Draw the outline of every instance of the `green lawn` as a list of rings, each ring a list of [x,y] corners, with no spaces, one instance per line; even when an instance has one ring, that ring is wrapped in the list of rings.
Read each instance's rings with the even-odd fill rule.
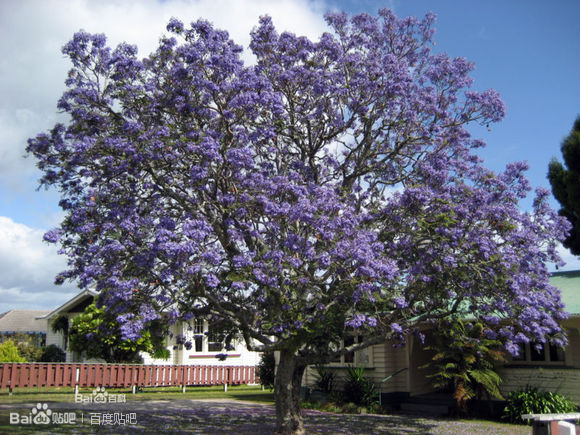
[[[224,392],[223,386],[207,387],[188,387],[183,394],[180,387],[144,388],[133,395],[130,388],[117,388],[105,389],[110,394],[124,394],[127,401],[158,400],[209,399],[231,399],[274,404],[274,393],[266,389],[263,392],[260,386],[237,385],[239,386],[228,386],[228,391]],[[0,389],[0,404],[11,404],[41,402],[74,402],[74,391],[70,388],[21,388],[14,391],[10,396],[7,389]],[[91,395],[95,388],[80,388],[78,394]]]

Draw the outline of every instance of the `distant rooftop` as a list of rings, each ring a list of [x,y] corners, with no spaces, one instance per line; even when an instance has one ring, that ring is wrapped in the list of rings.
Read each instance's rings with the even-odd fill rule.
[[[566,306],[565,310],[571,314],[576,315],[580,315],[580,270],[573,271],[553,272],[549,282],[561,291],[562,300]]]
[[[33,333],[43,332],[46,333],[46,320],[42,319],[37,319],[37,317],[45,315],[51,311],[43,310],[10,310],[10,311],[0,314],[0,332],[5,333],[10,332]]]

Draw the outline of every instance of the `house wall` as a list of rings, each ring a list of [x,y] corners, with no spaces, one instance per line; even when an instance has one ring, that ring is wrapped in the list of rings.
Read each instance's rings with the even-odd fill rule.
[[[80,362],[80,358],[75,354],[68,349],[68,343],[65,344],[65,338],[63,332],[54,332],[52,329],[52,322],[57,319],[61,315],[47,319],[47,327],[46,346],[54,344],[65,351],[66,357],[65,362]],[[72,323],[72,318],[73,318],[81,313],[63,313],[69,318],[69,329]],[[89,362],[93,362],[92,360]]]
[[[146,353],[141,353],[145,364],[165,364],[188,365],[212,365],[235,366],[247,366],[258,365],[261,357],[261,353],[250,351],[247,349],[243,341],[235,341],[231,344],[236,347],[232,351],[209,352],[208,338],[205,334],[202,341],[202,348],[200,352],[196,352],[195,343],[190,350],[181,344],[177,344],[177,336],[181,334],[184,336],[185,340],[194,342],[196,331],[187,324],[178,323],[172,326],[171,333],[173,334],[167,338],[167,348],[172,356],[167,360],[159,359],[155,359]],[[209,326],[206,320],[203,325],[203,330],[204,334],[209,331]],[[221,360],[216,356],[222,354],[228,355],[227,359]]]
[[[375,359],[376,373],[373,378],[378,385],[382,380],[400,370],[409,367],[408,345],[394,347],[395,343],[391,341],[387,341],[386,343],[381,345],[377,350],[377,358]],[[381,384],[381,390],[383,393],[408,392],[408,377],[407,372],[402,372]]]
[[[377,385],[380,386],[383,393],[407,392],[407,376],[404,372],[397,375],[388,381],[381,383],[384,378],[403,368],[408,367],[407,363],[408,359],[406,346],[400,347],[393,347],[394,342],[386,342],[386,343],[375,345],[356,353],[354,366],[361,366],[366,368],[365,376],[372,378]],[[324,366],[335,373],[334,387],[338,390],[342,388],[347,372],[347,368],[349,364],[343,364],[331,363]],[[317,377],[317,372],[314,366],[309,366],[305,372],[302,384],[312,388],[315,384]],[[361,354],[366,355],[361,357]]]
[[[213,365],[236,366],[254,366],[258,365],[262,354],[258,352],[248,350],[243,340],[233,340],[231,344],[235,348],[232,350],[222,350],[218,352],[213,352],[209,350],[208,336],[203,336],[202,350],[196,353],[195,346],[188,350],[183,346],[178,346],[178,351],[180,355],[181,364],[188,365]],[[193,340],[195,333],[185,324],[183,331],[186,339]],[[209,330],[208,322],[204,322],[204,330],[206,334]],[[226,359],[219,359],[217,355],[227,355]]]
[[[500,387],[502,393],[505,397],[509,392],[524,389],[528,386],[535,387],[541,390],[555,392],[566,395],[573,400],[580,406],[580,369],[563,367],[559,368],[533,367],[504,367],[497,370],[503,381]]]
[[[528,386],[538,388],[542,390],[560,393],[572,398],[580,407],[580,333],[577,327],[580,319],[571,319],[564,323],[567,329],[568,344],[565,349],[565,362],[547,364],[512,362],[497,370],[503,381],[500,388],[504,396],[513,391],[524,389]]]

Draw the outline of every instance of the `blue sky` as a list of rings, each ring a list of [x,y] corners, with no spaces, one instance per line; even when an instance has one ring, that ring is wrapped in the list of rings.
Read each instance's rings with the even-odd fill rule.
[[[322,15],[329,9],[374,13],[381,7],[391,7],[398,16],[422,16],[430,10],[437,15],[435,49],[476,62],[474,88],[480,90],[494,88],[500,92],[507,106],[507,117],[489,131],[475,127],[472,134],[485,140],[488,145],[481,153],[487,167],[500,171],[510,161],[527,160],[530,166],[528,175],[533,186],[549,187],[546,177],[548,163],[552,157],[560,158],[560,145],[580,110],[580,0],[562,0],[551,2],[531,0],[477,1],[451,0],[428,1],[410,0],[373,1],[241,0],[164,0],[91,1],[87,0],[26,0],[18,2],[0,2],[0,311],[12,308],[53,308],[77,291],[73,284],[58,289],[51,285],[54,275],[64,267],[64,259],[57,256],[55,249],[41,243],[42,233],[57,224],[62,216],[58,207],[58,192],[36,191],[38,175],[33,160],[23,158],[27,138],[52,126],[58,119],[55,107],[69,65],[60,53],[60,47],[79,29],[107,34],[112,45],[125,40],[139,45],[141,54],[149,53],[162,33],[166,22],[173,15],[187,22],[203,17],[226,29],[236,41],[247,46],[249,32],[261,14],[269,13],[279,28],[315,38],[326,29]],[[563,250],[569,269],[580,269],[580,262]],[[530,208],[531,200],[524,200],[521,205],[523,210]]]

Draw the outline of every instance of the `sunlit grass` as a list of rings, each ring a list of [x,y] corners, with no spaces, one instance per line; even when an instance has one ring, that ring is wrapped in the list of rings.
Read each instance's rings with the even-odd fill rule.
[[[146,400],[221,399],[231,399],[274,404],[274,394],[268,390],[262,391],[261,386],[237,385],[239,386],[229,386],[225,393],[223,386],[205,387],[187,387],[184,394],[180,387],[161,387],[140,389],[133,395],[131,388],[107,388],[106,391],[110,394],[124,394],[127,401]],[[0,404],[8,404],[46,402],[75,402],[74,391],[71,387],[61,388],[24,388],[16,389],[10,396],[7,389],[0,389]],[[80,388],[78,394],[91,395],[95,388]]]

